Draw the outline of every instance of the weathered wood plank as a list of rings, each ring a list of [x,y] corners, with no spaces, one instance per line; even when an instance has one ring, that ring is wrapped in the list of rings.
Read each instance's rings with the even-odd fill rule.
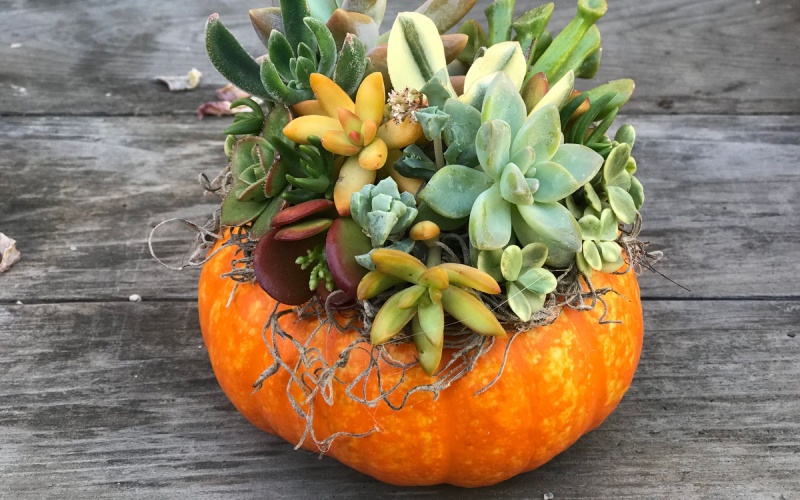
[[[256,498],[369,497],[386,492],[412,497],[451,494],[467,498],[542,498],[543,493],[554,493],[556,498],[794,498],[800,494],[800,422],[800,364],[800,337],[795,337],[800,308],[796,301],[646,302],[646,343],[636,380],[616,412],[599,428],[541,469],[487,489],[468,491],[447,487],[403,490],[378,483],[327,458],[320,460],[250,426],[230,405],[215,383],[201,339],[193,303],[112,303],[0,306],[0,447],[0,498],[40,498],[45,492],[59,498]]]
[[[168,2],[146,1],[111,3],[97,0],[46,2],[16,0],[2,10],[6,29],[0,36],[0,60],[4,61],[0,79],[0,114],[92,114],[111,115],[192,113],[200,102],[213,98],[213,90],[224,82],[207,60],[202,37],[206,17],[216,10],[253,55],[265,51],[250,27],[247,10],[261,3],[245,0],[228,2],[188,1]],[[800,66],[800,3],[777,0],[712,0],[708,1],[672,0],[657,2],[616,0],[601,23],[605,50],[599,80],[631,77],[637,81],[637,98],[627,106],[628,113],[800,113],[800,101],[794,81]],[[194,66],[205,74],[202,86],[196,93],[172,94],[151,79],[158,75],[184,74]],[[551,25],[560,30],[574,13],[575,0],[556,0],[557,9]],[[388,26],[398,11],[412,9],[422,1],[391,1],[384,26]],[[480,19],[489,0],[480,0],[471,17]],[[541,2],[517,2],[519,12]]]
[[[213,198],[203,197],[195,178],[200,171],[213,175],[220,166],[223,120],[196,122],[190,117],[126,118],[6,118],[0,125],[0,230],[17,239],[24,258],[9,272],[0,275],[0,301],[114,300],[136,293],[147,299],[193,299],[197,273],[163,271],[149,256],[145,243],[150,227],[174,216],[203,222],[213,209]],[[800,261],[795,258],[800,240],[800,223],[793,213],[800,195],[800,171],[795,167],[800,153],[800,125],[794,117],[767,116],[755,117],[694,116],[688,117],[638,117],[632,121],[639,132],[635,153],[646,192],[644,237],[667,254],[659,269],[693,291],[693,296],[653,274],[644,274],[642,282],[645,297],[800,296],[800,284],[785,277],[800,274]],[[176,263],[192,237],[189,232],[176,227],[161,233],[157,248]]]

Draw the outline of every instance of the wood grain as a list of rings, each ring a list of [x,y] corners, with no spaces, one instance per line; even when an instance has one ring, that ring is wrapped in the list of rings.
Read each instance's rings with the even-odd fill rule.
[[[192,114],[200,103],[214,98],[213,90],[224,82],[206,59],[202,31],[207,16],[216,11],[254,56],[265,51],[249,24],[247,9],[261,5],[251,0],[222,2],[182,0],[171,2],[108,2],[97,0],[12,0],[3,10],[5,28],[0,35],[0,90],[0,114],[121,115]],[[770,113],[787,114],[800,112],[800,99],[795,82],[800,65],[800,2],[777,0],[667,0],[661,1],[615,0],[601,23],[604,49],[600,81],[629,77],[637,81],[637,97],[626,106],[627,113]],[[198,91],[171,94],[162,85],[151,81],[157,75],[183,75],[195,66],[206,75]],[[575,13],[575,0],[556,0],[556,12],[550,26],[560,30]],[[387,29],[398,11],[412,9],[420,2],[391,1],[383,26]],[[480,0],[470,17],[480,19],[489,0]],[[518,13],[541,2],[518,1]]]
[[[103,118],[77,117],[6,118],[0,125],[0,173],[0,230],[17,240],[24,257],[11,271],[0,275],[0,301],[126,300],[133,293],[146,299],[194,299],[197,273],[162,270],[150,257],[145,244],[150,228],[167,218],[182,217],[202,223],[213,210],[215,199],[202,196],[196,178],[199,171],[214,175],[223,159],[220,130],[225,126],[223,120],[194,121],[193,117]],[[644,238],[667,255],[657,269],[691,290],[690,294],[655,274],[646,273],[641,280],[645,297],[800,297],[800,284],[785,277],[800,274],[800,262],[795,257],[800,244],[800,222],[792,215],[800,194],[800,173],[795,162],[800,155],[800,123],[792,116],[729,117],[725,116],[694,116],[686,117],[636,117],[638,174],[646,187]],[[187,250],[192,234],[176,224],[159,233],[156,249],[176,265]]]
[[[800,386],[800,338],[788,336],[797,330],[800,308],[796,301],[729,301],[696,303],[661,301],[646,303],[646,342],[640,366],[631,389],[607,422],[543,468],[489,488],[469,491],[448,487],[403,489],[381,484],[326,458],[293,450],[292,446],[255,429],[236,413],[216,384],[200,336],[193,303],[109,303],[0,306],[0,480],[0,498],[41,498],[43,491],[60,492],[58,498],[293,498],[366,497],[392,493],[412,497],[444,495],[471,498],[542,498],[543,493],[554,493],[556,498],[794,498],[799,494]]]

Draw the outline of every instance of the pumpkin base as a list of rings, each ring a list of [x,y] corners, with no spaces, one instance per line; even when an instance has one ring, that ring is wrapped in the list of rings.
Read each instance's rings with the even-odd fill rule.
[[[225,248],[204,265],[199,284],[199,307],[201,328],[216,377],[234,406],[255,426],[309,450],[324,451],[350,467],[388,483],[399,485],[429,485],[443,483],[471,487],[493,484],[541,466],[599,424],[612,412],[629,386],[641,353],[643,322],[637,279],[632,272],[620,275],[596,274],[592,280],[596,288],[609,287],[616,292],[605,296],[606,311],[600,303],[591,311],[564,309],[554,323],[494,341],[469,370],[438,394],[417,389],[436,381],[417,366],[406,369],[390,361],[412,364],[416,354],[412,344],[386,345],[387,356],[375,361],[369,343],[356,343],[358,332],[327,331],[316,318],[300,320],[285,305],[280,308],[259,286],[240,284],[229,305],[235,282],[220,277],[230,269],[234,248]],[[331,385],[318,384],[319,368],[335,364],[343,350],[350,348],[348,361],[336,369]],[[290,337],[265,335],[266,325],[274,311],[282,312],[275,320]],[[315,354],[316,360],[302,359],[297,342]],[[446,350],[441,366],[445,366],[455,352]],[[619,323],[600,322],[603,315]],[[260,389],[253,393],[254,382],[260,381]]]

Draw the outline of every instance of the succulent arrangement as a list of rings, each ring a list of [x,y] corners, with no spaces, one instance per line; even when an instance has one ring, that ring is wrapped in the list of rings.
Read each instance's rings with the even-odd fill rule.
[[[631,152],[636,138],[633,127],[624,124],[609,136],[619,110],[634,92],[632,80],[619,80],[596,86],[577,81],[594,77],[600,62],[600,33],[595,24],[607,10],[606,0],[579,0],[577,14],[558,35],[546,30],[554,4],[539,6],[515,18],[515,0],[494,0],[487,9],[488,30],[474,20],[464,22],[454,35],[443,34],[460,21],[476,1],[427,1],[417,11],[399,13],[390,30],[380,34],[386,0],[280,0],[280,7],[252,10],[250,16],[266,54],[254,59],[214,15],[207,21],[206,42],[211,61],[223,75],[251,97],[232,103],[249,107],[226,131],[227,181],[220,224],[244,230],[251,245],[253,278],[278,302],[299,307],[315,297],[330,307],[372,310],[370,341],[375,344],[413,341],[423,371],[432,376],[439,370],[446,336],[459,329],[485,336],[501,336],[528,323],[554,297],[560,281],[573,274],[589,284],[594,272],[613,273],[624,266],[627,258],[620,237],[637,219],[645,197]],[[496,307],[508,307],[514,319],[499,322]]]

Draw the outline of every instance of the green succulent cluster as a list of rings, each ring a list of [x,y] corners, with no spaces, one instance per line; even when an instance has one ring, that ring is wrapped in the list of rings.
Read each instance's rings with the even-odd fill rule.
[[[333,35],[323,22],[311,16],[308,4],[305,0],[281,0],[280,17],[276,17],[273,28],[266,41],[267,55],[260,66],[246,51],[215,15],[209,18],[206,29],[206,44],[208,53],[212,62],[221,74],[238,87],[251,94],[278,103],[289,105],[314,98],[309,81],[311,73],[320,73],[334,80],[339,86],[352,95],[357,89],[367,69],[366,47],[355,35],[348,35],[338,51]],[[256,25],[257,31],[261,31],[264,26]]]
[[[604,163],[602,157],[587,147],[574,144],[563,144],[559,114],[554,105],[547,105],[526,118],[524,102],[509,78],[501,71],[487,91],[481,117],[483,123],[476,134],[475,145],[479,163],[478,169],[460,165],[447,165],[436,173],[418,197],[440,215],[451,218],[469,217],[469,230],[471,243],[481,251],[504,248],[514,237],[525,244],[539,242],[547,244],[550,249],[549,263],[554,266],[565,266],[580,248],[580,228],[570,213],[560,202],[594,177]]]
[[[488,23],[488,33],[474,20],[467,21],[459,28],[459,32],[469,37],[466,47],[458,58],[466,69],[473,64],[486,49],[505,42],[513,41],[518,43],[527,61],[526,82],[536,73],[544,73],[550,81],[558,80],[572,70],[578,78],[593,78],[599,68],[601,56],[601,35],[595,24],[607,11],[607,0],[579,0],[576,15],[554,39],[547,27],[554,9],[553,2],[530,9],[514,20],[516,0],[495,0],[485,10]]]
[[[407,192],[400,193],[396,183],[390,176],[375,185],[368,184],[358,192],[352,195],[351,204],[351,216],[371,239],[372,244],[375,248],[383,246],[387,240],[400,240],[417,217],[416,201],[413,195]]]
[[[325,249],[323,245],[318,245],[313,249],[307,251],[307,255],[298,257],[295,263],[299,265],[303,271],[312,266],[311,273],[309,280],[309,290],[316,290],[319,284],[323,281],[326,289],[331,293],[334,289],[334,281],[327,263]]]
[[[230,158],[230,169],[234,177],[234,184],[222,204],[221,223],[226,226],[242,226],[252,222],[250,233],[257,238],[269,231],[272,219],[285,205],[285,201],[281,196],[286,187],[284,164],[276,158],[275,151],[271,144],[261,137],[248,136],[234,143]]]
[[[282,161],[292,166],[286,176],[287,182],[292,188],[283,194],[283,198],[292,204],[297,204],[319,198],[332,199],[333,195],[335,170],[334,155],[323,148],[321,139],[312,135],[308,140],[309,144],[296,146],[283,137],[274,136],[270,138],[270,142],[279,154]]]
[[[477,267],[491,276],[500,283],[505,282],[508,304],[521,321],[529,322],[533,314],[543,308],[547,294],[552,292],[556,289],[557,281],[554,275],[548,270],[543,267],[547,258],[548,251],[547,246],[541,243],[532,243],[521,249],[518,245],[510,245],[504,249],[480,251],[478,255]]]
[[[593,271],[612,272],[617,271],[624,263],[621,246],[616,242],[618,235],[617,219],[613,212],[610,208],[604,209],[598,217],[590,207],[587,212],[579,221],[581,228],[583,241],[581,251],[576,255],[578,269],[585,275],[591,276]]]
[[[410,284],[390,297],[380,309],[373,322],[370,334],[372,345],[382,345],[398,335],[409,322],[421,365],[427,374],[433,375],[440,362],[444,342],[445,312],[478,334],[489,336],[505,336],[506,332],[494,315],[470,290],[493,294],[500,293],[499,285],[491,277],[475,268],[460,264],[441,264],[429,267],[414,257],[394,250],[380,249],[372,253],[376,268],[365,276],[358,288],[358,299],[367,300],[397,285]]]

